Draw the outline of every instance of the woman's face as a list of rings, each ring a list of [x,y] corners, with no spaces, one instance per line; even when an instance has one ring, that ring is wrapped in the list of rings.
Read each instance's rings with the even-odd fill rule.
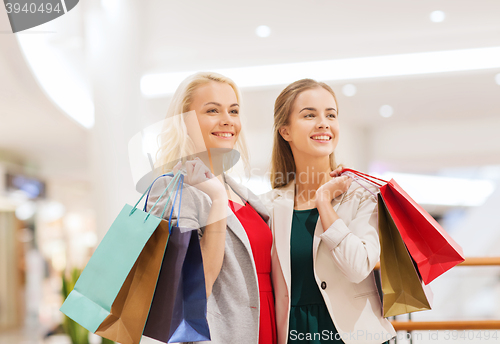
[[[241,125],[239,113],[239,106],[236,95],[232,87],[226,83],[216,82],[210,82],[200,86],[194,91],[192,101],[189,110],[196,112],[196,117],[200,128],[203,141],[200,139],[198,129],[187,121],[186,122],[188,133],[195,143],[196,147],[198,151],[204,151],[213,148],[226,148],[233,149],[241,129]],[[198,131],[198,135],[194,134]]]
[[[335,149],[338,143],[339,135],[339,126],[337,118],[337,105],[333,96],[328,91],[321,87],[307,90],[300,93],[295,100],[289,119],[289,124],[279,129],[280,133],[285,140],[289,143],[295,158],[298,154],[303,154],[307,156],[318,157],[329,156]]]

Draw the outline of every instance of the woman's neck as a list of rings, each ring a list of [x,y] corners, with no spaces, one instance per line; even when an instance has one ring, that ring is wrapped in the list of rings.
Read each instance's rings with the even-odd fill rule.
[[[332,179],[330,175],[331,169],[329,156],[317,158],[309,156],[304,156],[295,158],[296,172],[295,178],[296,188],[296,198],[299,198],[304,201],[314,199],[316,191],[320,186]]]

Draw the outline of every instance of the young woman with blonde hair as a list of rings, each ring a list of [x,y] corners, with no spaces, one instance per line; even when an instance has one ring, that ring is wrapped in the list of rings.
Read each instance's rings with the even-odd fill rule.
[[[217,73],[197,73],[184,80],[175,93],[168,109],[166,124],[160,137],[161,146],[157,155],[157,168],[162,167],[163,172],[176,172],[181,168],[185,169],[185,183],[193,187],[186,187],[183,192],[180,217],[178,223],[183,227],[198,229],[204,267],[207,295],[207,316],[212,343],[225,343],[276,344],[274,301],[270,276],[272,235],[268,225],[269,215],[258,197],[224,173],[223,159],[214,156],[214,152],[238,150],[244,162],[248,162],[247,151],[243,136],[240,114],[241,94],[233,81]],[[152,186],[147,205],[148,209],[153,205],[165,189],[172,177],[164,176],[157,179]],[[155,208],[155,214],[159,215],[165,204],[165,196]],[[173,214],[177,216],[177,206]]]
[[[348,176],[337,176],[340,170],[335,160],[334,152],[339,140],[338,104],[334,93],[328,85],[309,79],[302,79],[287,86],[276,99],[274,113],[274,142],[272,156],[271,181],[273,190],[263,197],[271,213],[274,238],[272,256],[272,277],[276,303],[276,314],[279,344],[294,343],[383,343],[396,334],[390,322],[382,317],[382,311],[373,273],[374,266],[379,260],[380,249],[377,227],[377,199],[369,190],[376,190],[367,186],[368,190],[351,181]]]

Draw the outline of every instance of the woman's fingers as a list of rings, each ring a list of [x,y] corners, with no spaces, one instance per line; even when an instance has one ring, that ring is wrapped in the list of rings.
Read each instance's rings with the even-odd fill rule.
[[[342,172],[343,167],[338,167],[338,168],[330,172],[330,176],[335,177],[341,176],[340,175],[341,170]]]
[[[207,180],[212,178],[213,176],[207,166],[199,159],[195,159],[190,161],[186,162],[186,168],[187,176],[186,180],[188,184],[193,185],[201,183]]]
[[[173,173],[174,175],[177,174],[179,170],[182,166],[182,162],[180,160],[173,168]]]

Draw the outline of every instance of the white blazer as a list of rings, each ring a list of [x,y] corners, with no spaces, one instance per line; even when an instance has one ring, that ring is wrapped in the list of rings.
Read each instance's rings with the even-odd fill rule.
[[[315,278],[336,329],[345,343],[383,343],[397,334],[390,322],[382,316],[382,308],[373,273],[374,266],[379,261],[380,249],[377,226],[377,198],[363,188],[358,183],[353,182],[347,192],[332,200],[332,206],[340,218],[324,231],[319,218],[316,226],[313,241],[313,257]],[[278,344],[287,344],[289,326],[291,273],[290,252],[290,242],[294,203],[295,180],[287,185],[273,190],[261,196],[271,216],[271,228],[273,232],[272,264],[272,279],[275,297]],[[377,188],[366,186],[375,193]]]

